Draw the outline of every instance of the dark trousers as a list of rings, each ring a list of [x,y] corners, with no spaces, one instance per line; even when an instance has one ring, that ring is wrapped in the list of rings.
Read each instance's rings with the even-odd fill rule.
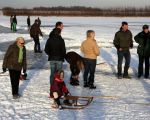
[[[149,57],[140,56],[139,54],[139,61],[138,72],[138,76],[142,76],[143,74],[143,64],[145,60],[145,77],[148,77],[149,75]]]
[[[41,51],[39,38],[38,36],[34,36],[33,39],[35,44],[34,45],[34,52],[38,52]]]
[[[10,77],[12,90],[12,95],[18,95],[19,83],[19,82],[21,71],[11,70],[9,70]]]
[[[128,71],[130,64],[130,60],[131,58],[130,51],[128,50],[124,51],[117,51],[118,57],[118,76],[121,76],[122,74],[122,66],[123,58],[125,58],[125,62],[124,71],[124,76],[127,76],[128,75]]]
[[[86,84],[93,85],[94,81],[94,77],[96,65],[96,59],[85,59],[85,64],[84,77],[84,84]]]

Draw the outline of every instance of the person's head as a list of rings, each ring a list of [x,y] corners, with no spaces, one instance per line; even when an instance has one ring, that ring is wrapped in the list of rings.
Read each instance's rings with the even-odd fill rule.
[[[149,26],[147,25],[143,25],[143,27],[142,27],[144,32],[147,33],[149,32]]]
[[[87,36],[87,38],[94,39],[95,35],[95,32],[92,30],[88,30],[86,34]]]
[[[35,18],[35,23],[38,24],[38,20],[36,19]]]
[[[124,21],[123,20],[121,27],[123,31],[127,31],[128,29],[128,23]]]
[[[58,73],[60,77],[60,79],[64,79],[64,72],[65,71],[62,70],[58,71]]]
[[[25,43],[25,41],[23,37],[18,37],[16,40],[16,42],[19,47],[23,47]]]
[[[55,28],[60,28],[62,30],[64,26],[62,22],[58,21],[55,25]]]
[[[59,28],[55,28],[53,31],[54,36],[59,36],[61,33],[61,29]]]

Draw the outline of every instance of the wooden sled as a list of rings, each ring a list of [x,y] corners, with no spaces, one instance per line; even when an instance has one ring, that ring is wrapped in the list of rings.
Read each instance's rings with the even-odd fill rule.
[[[65,97],[66,100],[70,100],[69,101],[71,104],[72,105],[62,104],[63,109],[68,109],[75,110],[84,109],[86,107],[92,102],[93,98],[94,97],[89,97],[75,96],[69,96]]]

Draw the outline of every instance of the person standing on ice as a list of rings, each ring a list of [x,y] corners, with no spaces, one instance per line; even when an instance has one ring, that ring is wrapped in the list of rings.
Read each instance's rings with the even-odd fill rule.
[[[99,57],[100,52],[99,47],[97,44],[96,40],[95,39],[95,32],[92,30],[88,30],[87,33],[87,38],[86,40],[82,42],[81,47],[81,51],[84,55],[84,61],[85,61],[84,65],[85,63],[84,70],[85,68],[84,73],[84,87],[89,87],[90,89],[94,89],[97,87],[95,86],[94,85],[94,77],[96,65],[96,60],[98,55]],[[89,78],[88,76],[89,74]]]
[[[31,22],[30,21],[30,16],[28,16],[27,19],[28,31],[30,31]]]
[[[62,67],[65,57],[66,53],[66,49],[64,40],[61,36],[61,29],[57,28],[52,30],[53,34],[51,37],[50,36],[46,43],[45,48],[45,52],[48,56],[48,61],[50,61],[50,67],[51,71],[50,80],[50,84],[52,85],[54,77],[54,73],[57,71],[62,69]]]
[[[6,72],[6,68],[7,70],[8,68],[10,77],[12,90],[13,99],[16,99],[20,97],[19,92],[19,81],[21,73],[22,68],[23,69],[23,73],[26,74],[27,63],[26,60],[26,50],[25,45],[24,47],[25,42],[24,38],[20,37],[19,36],[16,40],[16,42],[9,46],[9,47],[4,57],[3,64],[2,66],[3,72]]]
[[[12,31],[13,25],[13,15],[11,15],[10,18],[10,28]]]
[[[148,25],[144,25],[143,27],[143,31],[139,33],[134,37],[135,41],[139,44],[137,49],[137,53],[139,57],[138,73],[138,78],[140,78],[143,74],[143,63],[145,60],[145,73],[144,77],[147,79],[149,76],[149,65],[150,49],[150,36],[149,27]]]
[[[117,50],[118,58],[118,68],[117,66],[118,72],[118,79],[122,79],[122,77],[125,78],[129,79],[131,78],[128,74],[128,70],[130,65],[130,61],[131,57],[130,52],[130,48],[134,47],[133,46],[132,34],[130,30],[128,30],[128,23],[126,22],[122,22],[122,25],[120,29],[115,35],[113,43]],[[122,66],[123,58],[125,58],[125,63],[123,77],[122,74]]]
[[[58,21],[57,23],[56,21],[55,28],[50,32],[49,37],[52,37],[54,29],[58,28],[62,30],[63,30],[64,26],[62,22],[60,21]]]
[[[30,31],[30,35],[33,39],[35,44],[34,45],[34,52],[37,53],[42,53],[40,45],[39,36],[40,34],[43,38],[43,35],[41,31],[40,27],[38,23],[38,20],[35,20],[34,24],[32,25]]]
[[[16,25],[17,27],[17,19],[15,14],[13,18],[13,23],[12,28],[15,33],[17,30]]]

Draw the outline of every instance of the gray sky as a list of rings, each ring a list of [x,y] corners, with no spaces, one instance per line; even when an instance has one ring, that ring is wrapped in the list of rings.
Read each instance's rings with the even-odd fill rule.
[[[0,8],[7,7],[5,6],[10,7],[25,8],[29,8],[41,6],[51,7],[54,6],[79,6],[96,7],[102,8],[117,7],[124,7],[129,6],[134,7],[132,6],[137,7],[139,7],[150,6],[150,0],[0,0]]]

